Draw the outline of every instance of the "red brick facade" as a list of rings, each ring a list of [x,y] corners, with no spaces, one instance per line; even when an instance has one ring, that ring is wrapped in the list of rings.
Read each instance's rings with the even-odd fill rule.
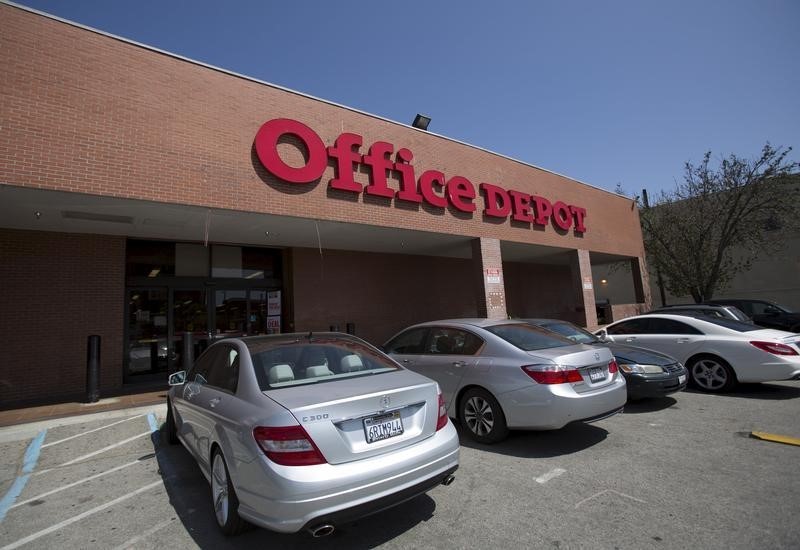
[[[638,214],[630,200],[462,143],[202,65],[0,3],[0,188],[70,193],[211,209],[335,221],[352,225],[397,228],[461,237],[474,243],[472,260],[438,257],[331,250],[292,248],[286,272],[289,313],[284,326],[298,330],[324,330],[354,322],[356,333],[377,344],[407,324],[434,318],[473,316],[559,316],[587,324],[594,299],[580,287],[592,253],[637,259],[644,256]],[[103,335],[103,388],[120,388],[122,379],[125,278],[125,237],[27,231],[17,229],[0,229],[1,329],[16,338],[5,346],[0,385],[0,406],[42,396],[69,396],[83,391],[87,334]],[[264,121],[286,117],[306,124],[330,146],[343,131],[363,135],[363,154],[373,142],[384,141],[413,152],[417,176],[426,169],[466,178],[476,187],[486,183],[586,208],[585,233],[522,222],[485,218],[481,199],[474,214],[329,189],[328,182],[335,174],[332,160],[319,182],[299,185],[280,181],[263,168],[254,149],[254,136]],[[511,262],[501,256],[504,242],[583,253],[577,278],[566,261],[559,265]],[[292,166],[304,164],[302,149],[287,140],[279,145],[281,159]],[[361,166],[354,179],[367,185],[369,170]],[[393,171],[388,186],[398,189],[400,176]],[[257,244],[238,240],[229,244]],[[79,225],[63,231],[81,231]],[[499,267],[500,284],[493,273]]]
[[[85,395],[87,344],[87,337],[92,334],[100,335],[102,344],[100,382],[102,390],[116,389],[122,385],[122,360],[125,239],[117,237],[12,230],[0,229],[0,308],[0,334],[4,335],[0,355],[0,405],[18,402],[34,402]]]

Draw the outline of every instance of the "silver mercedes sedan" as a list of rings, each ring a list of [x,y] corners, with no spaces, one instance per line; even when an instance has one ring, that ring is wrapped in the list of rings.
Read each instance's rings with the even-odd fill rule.
[[[396,335],[383,347],[386,352],[404,366],[437,381],[442,390],[449,416],[459,419],[469,435],[480,443],[493,443],[504,439],[510,429],[553,430],[575,421],[589,422],[605,418],[621,411],[626,401],[626,384],[610,351],[606,348],[579,344],[554,333],[518,320],[456,319],[424,323],[410,327]]]
[[[449,485],[458,466],[459,444],[456,428],[450,423],[436,382],[400,367],[380,351],[354,336],[334,333],[312,333],[223,339],[209,347],[189,370],[170,375],[165,432],[170,443],[181,442],[195,458],[212,489],[212,501],[218,525],[225,534],[238,534],[248,522],[279,532],[309,531],[314,537],[333,533],[336,525],[399,504],[440,484]]]

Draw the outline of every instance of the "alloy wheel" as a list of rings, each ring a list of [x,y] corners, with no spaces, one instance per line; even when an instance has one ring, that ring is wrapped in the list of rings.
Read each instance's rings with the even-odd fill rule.
[[[494,415],[490,404],[484,399],[479,396],[472,396],[467,401],[464,408],[464,418],[469,429],[476,434],[480,436],[485,436],[492,432],[494,425]]]
[[[703,389],[710,391],[719,390],[728,384],[729,377],[727,369],[715,359],[699,359],[692,367],[692,376],[696,383]]]
[[[228,492],[228,478],[225,464],[223,459],[221,453],[216,453],[213,460],[212,475],[212,493],[213,503],[217,521],[220,526],[224,526],[228,520],[229,499]]]

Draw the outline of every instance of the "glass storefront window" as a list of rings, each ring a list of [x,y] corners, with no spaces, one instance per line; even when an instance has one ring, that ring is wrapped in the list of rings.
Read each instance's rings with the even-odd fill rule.
[[[175,243],[167,242],[129,240],[127,244],[126,275],[130,277],[162,278],[175,275]]]
[[[179,277],[207,277],[209,270],[209,248],[200,244],[176,243],[175,248],[175,275]]]
[[[247,330],[247,301],[246,299],[247,291],[243,290],[215,290],[216,322],[216,336],[237,336],[246,334]]]

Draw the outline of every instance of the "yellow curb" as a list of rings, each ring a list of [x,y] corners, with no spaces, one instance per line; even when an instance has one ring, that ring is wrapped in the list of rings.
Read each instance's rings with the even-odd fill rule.
[[[781,443],[796,446],[800,446],[800,438],[797,438],[762,432],[757,432],[753,431],[750,435],[751,437],[763,440]]]

